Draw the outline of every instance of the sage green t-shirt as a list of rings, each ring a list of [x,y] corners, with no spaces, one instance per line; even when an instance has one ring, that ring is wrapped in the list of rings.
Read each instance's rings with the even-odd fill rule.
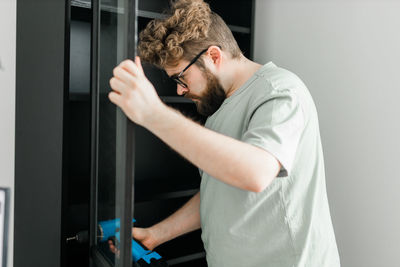
[[[200,170],[202,178],[200,191],[201,199],[200,207],[202,235],[209,267],[339,267],[340,262],[327,199],[323,157],[316,109],[308,89],[296,75],[269,62],[263,66],[242,86],[226,99],[218,110],[207,119],[205,126],[212,130],[266,150],[278,159],[282,166],[278,176],[263,192],[258,193],[247,191],[225,184]]]

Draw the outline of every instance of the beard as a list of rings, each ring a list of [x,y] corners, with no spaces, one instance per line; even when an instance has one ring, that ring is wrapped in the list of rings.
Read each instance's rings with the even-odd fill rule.
[[[207,80],[207,84],[206,88],[204,92],[200,97],[196,97],[198,101],[194,102],[196,103],[198,113],[204,116],[210,116],[216,112],[222,104],[226,98],[226,94],[222,86],[217,78],[210,71],[206,69],[204,73]]]

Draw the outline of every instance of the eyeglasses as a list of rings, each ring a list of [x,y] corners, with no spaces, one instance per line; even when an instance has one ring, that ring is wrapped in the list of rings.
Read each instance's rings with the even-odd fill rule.
[[[208,50],[208,48],[203,50],[200,53],[194,57],[190,62],[180,73],[176,75],[172,75],[170,78],[175,82],[180,85],[184,88],[187,88],[187,84],[180,79],[183,75],[184,72],[193,64],[200,58],[200,56]]]

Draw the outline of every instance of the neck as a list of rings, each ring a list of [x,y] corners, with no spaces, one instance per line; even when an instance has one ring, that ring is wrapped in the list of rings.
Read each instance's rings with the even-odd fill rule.
[[[222,85],[226,93],[227,97],[231,96],[234,92],[242,86],[247,80],[251,78],[254,74],[262,65],[252,61],[241,55],[241,58],[237,59],[233,59],[228,62],[226,75],[220,79]]]

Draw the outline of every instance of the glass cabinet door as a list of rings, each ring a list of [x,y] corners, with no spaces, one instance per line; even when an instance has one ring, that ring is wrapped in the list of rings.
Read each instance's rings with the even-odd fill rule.
[[[114,67],[127,58],[134,59],[136,28],[136,0],[92,0],[93,21],[92,40],[92,118],[92,136],[95,140],[92,144],[92,156],[94,151],[96,161],[92,165],[92,189],[91,218],[91,244],[95,265],[108,266],[132,266],[131,233],[133,213],[133,186],[134,148],[133,123],[129,121],[120,109],[110,102],[108,95],[111,90],[109,82],[113,74]],[[111,250],[109,244],[110,240],[115,245],[118,251]]]

